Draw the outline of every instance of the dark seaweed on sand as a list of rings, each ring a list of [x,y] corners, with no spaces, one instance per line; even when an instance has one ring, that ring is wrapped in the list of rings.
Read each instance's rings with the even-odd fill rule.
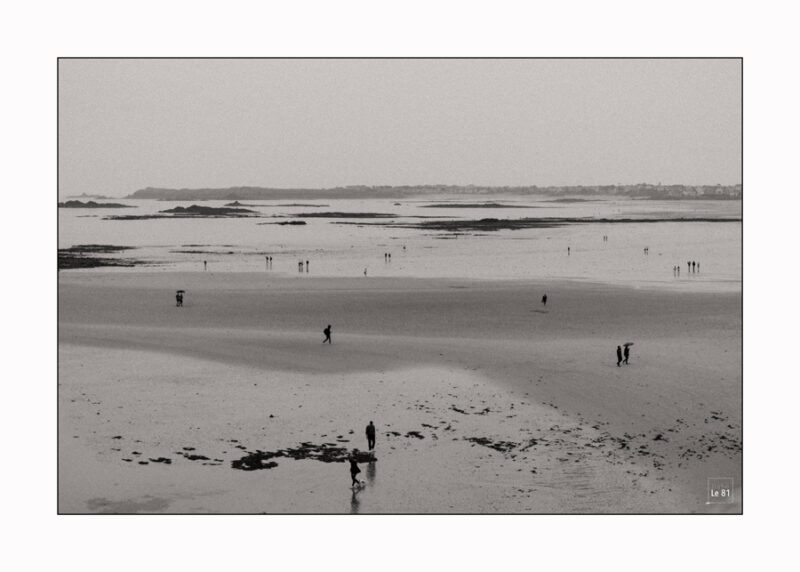
[[[345,462],[351,454],[349,449],[326,443],[320,445],[304,442],[298,447],[269,452],[256,451],[230,463],[232,468],[248,471],[273,468],[278,464],[270,459],[282,457],[298,460],[303,459],[311,459],[327,463],[338,462]],[[377,460],[371,452],[355,452],[354,456],[358,462],[372,462]]]
[[[373,225],[397,228],[405,228],[449,232],[514,230],[538,228],[552,228],[575,224],[615,224],[636,223],[634,224],[665,222],[711,222],[715,223],[732,222],[741,222],[742,218],[718,218],[696,217],[674,218],[631,218],[619,219],[597,218],[571,218],[543,217],[537,218],[503,219],[489,218],[474,220],[438,220],[415,222],[372,223],[357,223],[339,222],[335,224],[346,224]]]
[[[471,208],[475,209],[480,208],[542,208],[537,206],[527,205],[514,205],[492,202],[487,202],[485,203],[436,203],[424,205],[420,205],[420,208]]]
[[[123,259],[97,256],[97,254],[110,254],[131,249],[135,247],[109,245],[86,244],[88,245],[77,245],[67,248],[58,250],[58,269],[73,269],[103,267],[132,267],[142,262],[130,259]]]
[[[322,218],[394,218],[398,215],[387,213],[355,212],[312,212],[308,213],[302,213],[289,215],[298,218],[307,218],[311,217]]]

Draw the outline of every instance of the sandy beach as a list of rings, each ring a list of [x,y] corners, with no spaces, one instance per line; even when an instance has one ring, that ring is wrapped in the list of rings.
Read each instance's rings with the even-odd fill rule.
[[[123,512],[302,513],[585,513],[740,512],[742,471],[741,394],[741,293],[639,289],[586,282],[485,281],[445,279],[280,277],[266,273],[61,272],[59,278],[59,511],[63,513]],[[371,419],[377,427],[376,462],[361,464],[365,488],[352,492],[347,463],[321,461],[312,451],[367,447],[363,429]],[[734,481],[734,503],[707,504],[707,478],[730,477]],[[239,470],[234,463],[252,454],[270,459],[262,470]],[[616,367],[615,346],[634,341],[630,365]],[[321,345],[325,325],[333,325],[333,345]],[[177,288],[187,290],[183,309],[174,306]]]

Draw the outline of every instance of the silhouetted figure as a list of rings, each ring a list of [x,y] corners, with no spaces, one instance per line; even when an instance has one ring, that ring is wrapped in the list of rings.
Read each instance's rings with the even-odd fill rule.
[[[544,296],[543,294],[542,301],[541,299],[543,305],[546,306],[547,300],[548,298],[546,293]]]
[[[680,275],[680,266],[678,266],[677,268],[676,266],[677,274],[679,277]]]
[[[352,483],[352,487],[357,487],[359,484],[357,476],[361,471],[359,467],[358,468],[358,463],[353,453],[352,452],[348,459],[350,466],[350,471]]]
[[[329,342],[327,343],[332,344],[331,335],[331,325],[328,325],[323,331],[325,338],[322,343]]]
[[[687,272],[691,271],[690,270],[691,263],[687,261]]]
[[[182,307],[183,301],[183,294],[179,293],[177,293],[176,296],[176,306],[178,307]]]
[[[570,254],[570,248],[569,245],[567,251],[568,249],[568,257]]]
[[[367,268],[365,268],[363,274],[364,272],[364,276],[367,276]]]
[[[622,349],[621,346],[618,346],[616,351],[617,355],[617,365],[619,368],[623,359]]]
[[[309,270],[309,262],[307,259],[305,263],[306,267],[305,270],[308,274]]]
[[[699,274],[700,270],[700,264],[698,261],[697,266],[697,271]]]
[[[204,261],[204,271],[207,270],[207,261]]]
[[[371,420],[366,428],[366,434],[368,442],[368,448],[371,452],[374,448],[375,444],[375,426]]]
[[[630,348],[631,347],[626,345],[624,349],[624,360],[623,360],[626,365],[629,363]]]
[[[696,263],[693,260],[692,262],[692,272],[696,271],[695,270]]]

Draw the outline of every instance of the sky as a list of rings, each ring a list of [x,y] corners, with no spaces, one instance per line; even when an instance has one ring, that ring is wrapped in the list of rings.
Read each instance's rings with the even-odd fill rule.
[[[59,197],[88,193],[122,197],[144,187],[191,188],[250,186],[285,188],[322,188],[352,185],[411,185],[434,184],[508,186],[647,184],[741,184],[741,62],[737,59],[687,60],[568,60],[522,59],[312,60],[60,59],[58,69],[58,101]]]

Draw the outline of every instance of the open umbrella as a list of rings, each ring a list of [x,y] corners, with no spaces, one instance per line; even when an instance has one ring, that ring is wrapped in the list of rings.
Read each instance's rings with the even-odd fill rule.
[[[184,294],[185,292],[185,290],[177,290],[177,293],[180,294]]]
[[[632,346],[635,344],[632,342],[627,342],[623,344],[625,347]]]

